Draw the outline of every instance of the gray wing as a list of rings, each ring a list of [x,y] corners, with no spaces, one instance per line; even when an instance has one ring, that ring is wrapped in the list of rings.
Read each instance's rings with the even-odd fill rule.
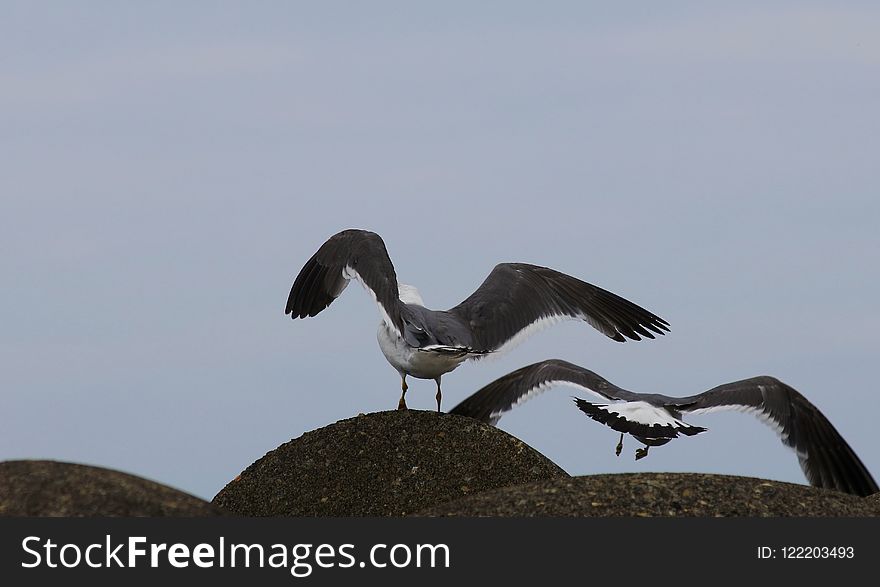
[[[612,339],[623,343],[627,338],[639,341],[641,336],[650,338],[669,330],[667,321],[611,292],[549,268],[519,263],[503,263],[496,266],[483,283],[469,297],[449,311],[467,323],[472,331],[478,349],[488,351],[498,350],[519,335],[528,333],[530,327],[539,326],[542,322],[569,318],[584,320]]]
[[[784,444],[795,450],[801,467],[808,481],[814,486],[832,489],[863,496],[878,492],[878,485],[857,455],[821,411],[796,390],[775,378],[766,375],[721,385],[703,393],[677,400],[676,410],[696,414],[728,409],[752,413],[775,430]]]
[[[306,263],[295,279],[288,298],[285,313],[295,319],[315,316],[331,304],[344,290],[350,279],[358,279],[377,302],[386,323],[402,334],[403,326],[396,274],[384,243],[379,235],[364,230],[348,229],[330,237]]]
[[[572,363],[557,359],[551,359],[532,364],[505,375],[488,384],[464,400],[452,409],[450,413],[470,417],[494,425],[504,414],[518,405],[555,386],[566,385],[587,391],[606,399],[623,400],[640,400],[651,396],[628,391],[616,386],[597,374]]]

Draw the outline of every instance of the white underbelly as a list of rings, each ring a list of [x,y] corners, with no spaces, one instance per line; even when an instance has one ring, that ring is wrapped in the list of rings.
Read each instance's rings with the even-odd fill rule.
[[[422,351],[412,347],[389,330],[385,325],[381,324],[378,330],[377,337],[380,348],[388,361],[393,366],[400,372],[417,378],[428,379],[434,379],[457,368],[467,357]]]

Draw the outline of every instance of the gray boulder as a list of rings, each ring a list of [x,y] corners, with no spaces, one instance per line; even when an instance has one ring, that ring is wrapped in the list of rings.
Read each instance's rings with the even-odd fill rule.
[[[0,462],[0,516],[78,517],[107,516],[142,517],[167,516],[210,516],[221,515],[222,511],[208,502],[186,493],[140,477],[105,468],[62,462],[42,460],[17,460]]]
[[[545,480],[497,489],[424,509],[415,514],[422,516],[490,516],[494,517],[569,516],[638,516],[747,517],[816,516],[855,517],[880,515],[880,502],[872,497],[865,498],[840,492],[803,485],[754,478],[723,475],[684,473],[635,473],[597,475]]]
[[[361,415],[306,433],[268,453],[247,468],[214,497],[213,503],[237,515],[254,516],[402,516],[455,499],[504,486],[569,476],[562,469],[521,441],[498,429],[469,418],[426,411],[405,410]]]

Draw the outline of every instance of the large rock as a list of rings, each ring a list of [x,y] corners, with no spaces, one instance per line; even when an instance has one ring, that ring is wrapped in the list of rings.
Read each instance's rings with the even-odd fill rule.
[[[489,516],[512,517],[535,516],[729,516],[747,517],[778,516],[815,516],[856,517],[880,515],[880,504],[877,500],[803,485],[736,476],[683,473],[637,473],[633,474],[610,474],[546,480],[494,490],[421,510],[416,516]]]
[[[39,460],[0,461],[0,515],[9,516],[76,517],[105,516],[145,517],[164,516],[210,516],[223,514],[220,509],[197,497],[143,478],[105,468],[62,462]]]
[[[251,465],[216,495],[212,502],[235,514],[250,516],[402,516],[457,498],[508,485],[568,476],[563,470],[526,444],[502,431],[469,418],[426,411],[406,410],[360,415],[305,434],[280,446]]]

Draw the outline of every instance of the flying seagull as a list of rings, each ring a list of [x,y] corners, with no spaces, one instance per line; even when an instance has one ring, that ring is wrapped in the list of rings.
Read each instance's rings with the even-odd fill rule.
[[[402,392],[397,409],[406,409],[407,376],[434,380],[437,385],[436,402],[440,412],[442,375],[453,370],[467,359],[477,359],[512,346],[539,328],[564,319],[582,319],[614,341],[638,340],[668,331],[668,323],[652,313],[608,291],[552,269],[523,263],[502,263],[497,265],[477,290],[455,307],[444,311],[431,310],[425,307],[417,288],[399,283],[384,243],[379,234],[350,228],[330,237],[306,263],[294,280],[284,312],[294,319],[316,316],[338,297],[353,278],[359,281],[376,301],[382,318],[377,335],[380,348],[388,361],[400,373]]]
[[[783,443],[794,450],[807,480],[814,486],[832,489],[863,496],[878,492],[878,486],[859,458],[819,409],[793,388],[773,377],[761,376],[721,385],[702,393],[684,397],[635,393],[616,386],[592,371],[562,360],[552,359],[526,366],[493,381],[454,407],[450,413],[472,417],[494,425],[509,410],[551,387],[564,385],[591,393],[612,403],[591,403],[579,398],[574,398],[578,407],[591,418],[621,433],[616,452],[620,454],[624,434],[630,434],[646,446],[636,451],[636,459],[646,456],[650,446],[660,446],[681,435],[691,436],[707,430],[682,421],[682,414],[696,414],[724,410],[735,410],[753,414],[776,431]]]

